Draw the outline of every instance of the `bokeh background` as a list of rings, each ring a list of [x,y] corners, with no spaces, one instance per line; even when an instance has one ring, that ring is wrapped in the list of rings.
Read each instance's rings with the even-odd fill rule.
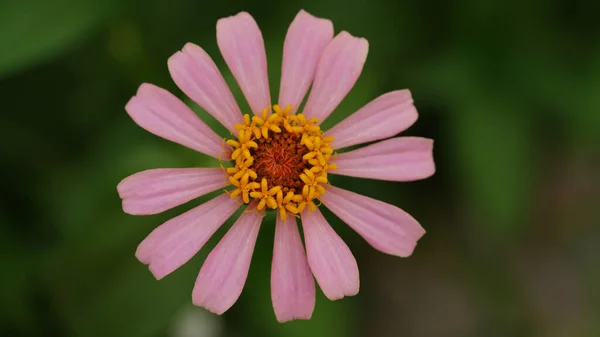
[[[420,337],[489,336],[600,337],[600,66],[600,2],[577,0],[335,1],[315,0],[278,2],[173,0],[0,0],[0,159],[2,201],[0,211],[0,336],[175,337],[361,336]],[[231,223],[227,223],[191,262],[159,282],[133,257],[137,244],[161,222],[207,200],[209,196],[156,216],[138,217],[123,214],[115,187],[122,178],[145,168],[213,165],[209,158],[145,132],[128,117],[123,107],[142,81],[154,83],[184,98],[170,78],[165,61],[189,40],[204,47],[219,65],[245,112],[249,109],[217,49],[215,37],[216,19],[249,10],[261,27],[266,43],[273,97],[277,96],[284,36],[290,22],[300,8],[333,21],[337,32],[345,30],[370,40],[370,54],[358,84],[325,125],[332,125],[380,94],[394,89],[411,88],[421,118],[406,134],[435,138],[436,175],[424,181],[403,184],[334,177],[333,183],[397,205],[414,215],[428,231],[410,259],[392,258],[376,251],[327,211],[325,215],[355,253],[361,272],[361,290],[358,296],[330,303],[319,291],[313,320],[277,324],[271,305],[269,280],[274,224],[267,222],[262,226],[245,290],[234,307],[221,318],[191,305],[191,290],[202,261]],[[197,113],[218,131],[224,130],[195,105]]]

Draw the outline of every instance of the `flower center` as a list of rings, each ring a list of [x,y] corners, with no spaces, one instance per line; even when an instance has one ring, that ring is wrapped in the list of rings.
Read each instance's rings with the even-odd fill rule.
[[[268,114],[269,108],[262,110],[262,117],[244,115],[244,123],[234,126],[238,132],[237,139],[231,139],[226,142],[234,149],[231,156],[233,166],[225,169],[234,188],[226,192],[233,198],[240,198],[246,204],[250,203],[253,199],[257,201],[257,209],[261,210],[265,208],[278,209],[281,217],[285,220],[288,213],[296,215],[308,207],[311,212],[319,206],[314,201],[326,192],[325,186],[329,183],[327,176],[328,170],[336,169],[336,165],[331,163],[333,151],[329,144],[333,141],[333,137],[324,137],[316,118],[308,119],[302,114],[293,114],[289,105],[284,109],[274,104],[272,114]]]
[[[262,138],[257,141],[258,147],[250,151],[254,161],[253,169],[257,174],[259,182],[264,178],[273,186],[281,186],[284,193],[291,192],[301,192],[304,184],[300,178],[300,176],[307,167],[306,162],[302,157],[309,151],[306,147],[300,144],[301,137],[297,134],[283,129],[282,132],[272,134],[268,139]]]

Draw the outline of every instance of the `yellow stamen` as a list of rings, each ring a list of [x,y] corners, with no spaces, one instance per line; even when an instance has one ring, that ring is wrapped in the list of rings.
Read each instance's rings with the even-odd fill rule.
[[[302,114],[294,114],[292,105],[288,105],[284,108],[278,105],[272,105],[273,113],[269,114],[270,108],[263,109],[260,115],[251,116],[246,113],[243,117],[243,124],[234,125],[238,137],[223,142],[232,147],[231,159],[234,166],[222,169],[228,174],[229,183],[235,188],[226,192],[233,198],[239,198],[248,205],[253,199],[257,201],[255,210],[277,209],[281,218],[285,221],[288,215],[297,216],[306,209],[313,212],[320,204],[315,203],[319,197],[326,193],[326,187],[329,183],[327,172],[338,168],[332,161],[333,149],[330,144],[334,141],[333,137],[323,135],[316,118],[308,118]],[[292,173],[294,168],[303,162],[306,168],[302,172]],[[293,161],[285,151],[298,154]],[[279,169],[277,165],[288,165]],[[282,147],[287,150],[273,150]],[[296,159],[299,164],[294,164]]]

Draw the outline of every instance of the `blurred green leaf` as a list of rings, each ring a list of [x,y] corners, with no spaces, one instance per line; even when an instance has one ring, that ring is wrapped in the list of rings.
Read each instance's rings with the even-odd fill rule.
[[[154,217],[135,217],[124,215],[118,218],[129,217],[128,223],[121,223],[121,227],[132,227],[120,231],[108,230],[106,234],[97,236],[102,243],[96,245],[90,244],[104,249],[87,249],[79,246],[67,247],[54,256],[52,267],[57,267],[54,271],[53,279],[56,293],[60,298],[62,313],[69,323],[76,336],[89,336],[140,337],[156,335],[167,328],[173,321],[180,308],[191,303],[191,295],[196,275],[206,257],[244,209],[240,209],[216,232],[202,249],[187,263],[160,281],[155,280],[146,267],[134,258],[135,247],[147,233],[136,238],[133,234],[123,240],[122,232],[139,232],[152,230],[135,225],[142,222],[156,221],[155,227],[162,223]],[[111,235],[121,237],[121,243],[106,238]],[[110,249],[106,249],[105,244],[111,241],[117,243]],[[119,219],[106,219],[105,222],[112,225]]]
[[[57,168],[49,182],[48,186],[41,186],[41,193],[47,194],[56,223],[60,224],[62,231],[67,239],[80,240],[88,236],[89,229],[87,225],[92,220],[100,220],[113,215],[122,213],[116,188],[119,181],[130,175],[142,170],[157,168],[204,166],[204,160],[208,157],[194,151],[158,138],[130,123],[113,128],[100,137],[98,144],[92,147],[88,158],[82,160],[77,165],[71,166],[67,165]],[[127,147],[122,146],[127,143]]]
[[[574,97],[568,96],[571,100],[562,107],[568,116],[573,116],[575,122],[571,130],[573,138],[581,141],[594,147],[598,144],[598,139],[600,139],[600,132],[597,131],[600,129],[600,96],[597,91],[600,84],[600,45],[594,49],[591,59],[593,60],[583,82],[577,86],[572,85],[570,86],[580,89],[573,93]]]
[[[148,271],[137,260],[130,258],[120,267],[118,272],[106,278],[104,282],[96,282],[96,287],[81,304],[71,303],[66,312],[75,336],[92,336],[137,337],[152,336],[165,329],[172,320],[175,312],[187,302],[191,302],[191,293],[197,271],[190,268],[182,268],[160,282],[156,281]]]
[[[5,227],[0,226],[0,265],[6,271],[0,278],[0,288],[6,290],[2,292],[2,301],[0,301],[0,316],[6,318],[14,324],[23,329],[27,329],[33,315],[31,305],[27,297],[28,290],[33,286],[34,282],[31,277],[34,269],[34,254],[30,251],[16,245],[10,236]],[[3,213],[0,213],[0,223],[7,223],[3,217]]]
[[[525,211],[530,208],[530,200],[532,185],[533,148],[528,118],[515,107],[497,102],[493,105],[478,104],[475,100],[473,105],[466,106],[453,116],[454,127],[452,131],[457,142],[457,153],[456,164],[462,171],[469,195],[467,197],[468,208],[480,216],[485,225],[502,232],[510,233],[523,227]]]
[[[38,0],[5,0],[0,3],[0,45],[3,51],[0,55],[0,78],[48,58],[53,57],[86,36],[104,19],[123,2],[112,0],[99,1],[89,0],[56,0],[52,1]]]

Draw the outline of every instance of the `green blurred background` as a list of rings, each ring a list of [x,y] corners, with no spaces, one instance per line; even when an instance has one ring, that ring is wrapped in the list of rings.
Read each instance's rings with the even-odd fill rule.
[[[383,0],[337,2],[318,0],[276,2],[173,0],[0,0],[1,191],[0,228],[0,336],[88,336],[92,337],[195,336],[328,336],[373,336],[408,337],[483,336],[600,337],[600,43],[599,2],[562,0],[449,1]],[[428,231],[410,259],[394,258],[377,252],[325,210],[325,214],[356,255],[361,273],[361,292],[355,297],[330,303],[319,291],[313,320],[278,324],[272,310],[269,286],[273,222],[263,224],[244,293],[232,309],[221,318],[191,305],[191,289],[204,258],[230,224],[223,227],[195,259],[159,282],[133,256],[138,243],[158,224],[210,198],[206,197],[156,216],[138,217],[123,214],[115,187],[121,179],[142,169],[214,165],[214,161],[143,131],[127,115],[123,108],[141,82],[152,82],[184,98],[169,76],[165,61],[188,41],[201,45],[218,63],[245,112],[249,109],[217,49],[215,37],[216,19],[249,10],[261,27],[266,43],[273,97],[277,97],[283,41],[288,25],[300,8],[333,21],[337,32],[345,30],[370,40],[370,52],[361,79],[326,125],[330,126],[380,94],[396,89],[411,88],[421,118],[406,134],[435,138],[436,176],[425,181],[399,184],[335,177],[333,183],[397,205],[414,215]],[[218,131],[215,121],[195,106],[196,112]]]

